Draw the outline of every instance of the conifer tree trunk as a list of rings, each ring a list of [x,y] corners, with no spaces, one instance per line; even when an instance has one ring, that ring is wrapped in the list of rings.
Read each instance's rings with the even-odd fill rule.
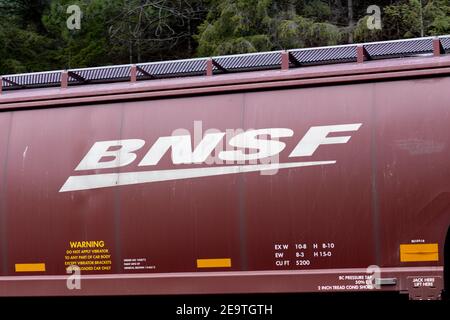
[[[348,24],[349,28],[348,37],[348,41],[349,43],[353,43],[353,30],[354,26],[353,15],[353,2],[352,0],[348,0]]]

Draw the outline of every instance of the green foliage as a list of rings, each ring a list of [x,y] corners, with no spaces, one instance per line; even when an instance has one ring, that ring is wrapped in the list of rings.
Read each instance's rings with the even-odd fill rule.
[[[0,63],[0,74],[35,71],[39,70],[69,68],[116,64],[166,59],[192,57],[196,47],[193,36],[206,14],[206,0],[194,0],[190,1],[178,0],[155,1],[150,0],[0,0],[0,52],[2,56]],[[67,9],[69,5],[78,5],[82,10],[81,30],[69,30],[65,24],[68,18]]]
[[[405,38],[420,37],[423,32],[424,27],[421,20],[421,12],[422,12],[420,0],[409,0],[408,2],[387,6],[384,11],[385,15],[384,20],[384,33],[388,35],[391,38]]]
[[[201,56],[251,52],[309,46],[338,44],[341,40],[342,35],[338,27],[324,21],[331,16],[331,9],[324,1],[315,0],[295,5],[294,1],[278,1],[266,0],[262,1],[250,0],[221,0],[212,2],[215,9],[211,11],[207,18],[199,28],[199,32],[196,38],[199,44],[197,53]]]
[[[124,56],[129,57],[130,62],[164,58],[167,59],[192,56],[195,45],[192,38],[197,29],[198,24],[202,21],[206,13],[205,5],[204,1],[200,0],[183,1],[179,0],[157,1],[128,0],[119,7],[114,19],[108,21],[109,38],[111,42]]]
[[[437,0],[435,1],[431,1],[425,6],[424,10],[424,14],[425,20],[427,27],[427,35],[435,35],[450,34],[450,0]]]
[[[109,51],[108,32],[105,26],[110,15],[114,13],[114,9],[118,6],[118,1],[88,0],[59,0],[53,1],[49,9],[42,19],[50,38],[54,39],[55,44],[54,59],[61,62],[63,67],[69,68],[74,67],[84,67],[105,64],[105,60],[108,61]],[[68,15],[66,12],[68,6],[73,4],[79,5],[83,13],[82,22],[82,26],[80,30],[69,30],[66,26],[66,22]]]
[[[270,5],[272,1],[268,0],[259,1],[255,0],[227,0],[223,1],[212,1],[213,10],[208,15],[206,21],[201,24],[199,28],[199,33],[196,38],[199,44],[197,53],[200,55],[212,55],[238,53],[243,53],[270,50],[272,46],[270,36],[263,32],[270,28],[271,20],[269,16]]]
[[[26,7],[29,1],[0,1],[0,8],[3,8],[0,12],[0,55],[2,58],[0,61],[0,72],[4,74],[25,72],[29,70],[42,70],[52,68],[52,64],[48,58],[48,52],[52,46],[52,41],[44,35],[38,32],[41,27],[40,21],[34,18],[27,20],[34,13],[40,12],[40,8],[33,5]]]
[[[367,42],[379,41],[383,39],[383,34],[382,30],[376,29],[370,29],[367,27],[368,23],[369,16],[365,16],[358,21],[355,28],[353,32],[355,42],[360,42],[358,43]]]
[[[336,26],[329,23],[315,22],[309,19],[300,16],[296,16],[291,20],[283,20],[278,23],[277,33],[276,35],[278,47],[283,49],[307,47],[330,45],[334,45],[340,42],[342,35],[340,31]]]
[[[341,44],[351,40],[361,42],[445,34],[450,33],[450,0],[407,0],[393,1],[389,0],[375,1],[369,0],[353,1],[353,22],[349,18],[348,1],[301,0],[107,0],[0,0],[0,74],[138,62],[240,53]],[[69,30],[66,26],[68,5],[79,5],[83,13],[80,30]],[[370,30],[367,25],[367,7],[374,4],[381,6],[382,30]]]
[[[329,21],[332,15],[332,11],[330,6],[325,2],[318,0],[313,0],[308,3],[304,6],[303,15],[308,18],[318,21],[324,22]]]

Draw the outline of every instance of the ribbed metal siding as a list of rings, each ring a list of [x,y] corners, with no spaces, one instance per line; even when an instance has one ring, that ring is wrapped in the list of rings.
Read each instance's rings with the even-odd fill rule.
[[[207,59],[203,58],[201,59],[197,59],[185,60],[166,62],[158,62],[137,64],[138,67],[142,69],[153,77],[174,76],[192,75],[199,74],[204,74],[206,69],[206,63]],[[144,78],[149,77],[138,70],[138,78]]]
[[[30,86],[49,85],[47,86],[55,85],[59,85],[61,78],[61,72],[46,72],[42,73],[33,73],[17,75],[3,76],[3,87],[13,87],[14,85],[4,80],[6,79],[14,82],[21,86]]]
[[[281,64],[281,51],[277,52],[260,53],[240,55],[227,56],[213,57],[213,60],[222,67],[228,71],[235,71],[246,70],[250,69],[253,70],[273,68],[280,68]],[[213,70],[218,70],[215,66]]]
[[[204,75],[206,71],[207,58],[160,62],[144,63],[138,64],[137,79],[157,78],[165,78],[177,76]],[[433,50],[433,38],[424,38],[382,42],[364,44],[364,47],[371,59],[410,56],[424,54],[431,54]],[[216,73],[222,68],[228,71],[246,71],[281,68],[281,51],[215,57],[211,58],[220,67],[212,66]],[[296,60],[296,64],[307,65],[348,62],[356,61],[356,45],[341,46],[306,49],[299,49],[289,50],[292,60]],[[115,66],[94,68],[72,69],[70,71],[86,80],[81,81],[75,77],[69,77],[69,83],[74,84],[116,81],[128,81],[130,77],[130,65]],[[60,84],[61,76],[61,71],[45,72],[3,76],[2,84],[4,88],[54,86]],[[450,36],[441,36],[440,40],[445,52],[450,52]],[[4,80],[13,81],[19,85],[12,84]],[[140,67],[144,72],[139,71]]]
[[[82,77],[87,81],[100,81],[109,80],[114,81],[112,80],[129,79],[130,77],[130,65],[125,65],[123,66],[116,66],[97,68],[77,69],[69,70],[72,72]],[[79,80],[69,77],[69,83],[79,82]]]
[[[445,52],[449,52],[450,50],[450,37],[442,37],[441,39],[441,43]]]
[[[364,47],[371,58],[390,57],[399,57],[408,56],[433,52],[433,44],[431,38],[426,38],[424,39],[417,39],[402,41],[397,41],[380,43],[368,44],[364,45]]]
[[[310,64],[326,63],[345,62],[349,62],[356,61],[356,51],[357,45],[353,46],[331,47],[327,48],[307,49],[289,50],[290,54],[296,59],[298,63],[307,65]]]

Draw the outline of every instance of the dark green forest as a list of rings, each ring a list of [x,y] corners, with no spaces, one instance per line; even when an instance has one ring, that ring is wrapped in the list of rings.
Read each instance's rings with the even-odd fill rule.
[[[345,0],[259,0],[52,0],[0,0],[0,74],[6,74],[57,69],[130,63],[240,53],[384,40],[446,34],[450,33],[450,0],[359,1]],[[67,10],[70,5],[76,5],[81,9],[80,26],[71,31],[66,24],[71,15]],[[381,24],[376,28],[368,28],[374,17],[367,9],[372,5],[378,5]]]

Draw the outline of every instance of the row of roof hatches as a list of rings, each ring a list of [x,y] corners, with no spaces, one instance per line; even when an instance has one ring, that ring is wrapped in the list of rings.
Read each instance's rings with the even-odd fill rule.
[[[390,41],[325,47],[288,50],[289,63],[290,67],[296,67],[335,63],[353,62],[357,61],[357,47],[362,45],[367,59],[381,59],[433,54],[433,39],[439,39],[440,49],[444,54],[450,51],[450,35],[445,36]],[[143,63],[136,64],[136,80],[188,76],[205,75],[208,59],[212,60],[212,74],[229,72],[250,71],[281,68],[283,51],[268,52],[222,56],[218,57]],[[109,82],[129,81],[131,76],[131,64],[129,65],[122,65],[88,68],[72,69],[68,70],[68,85]],[[2,89],[8,89],[57,86],[61,84],[63,70],[40,72],[23,74],[7,75],[2,76]]]

